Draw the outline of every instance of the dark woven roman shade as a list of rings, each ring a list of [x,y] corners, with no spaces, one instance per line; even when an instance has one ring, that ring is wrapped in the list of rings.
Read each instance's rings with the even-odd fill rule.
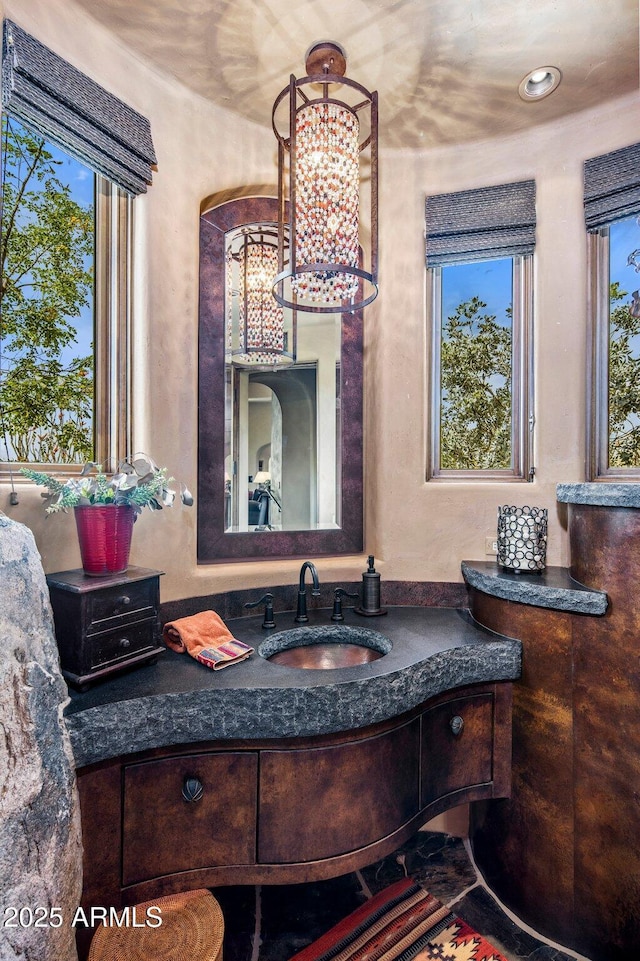
[[[524,181],[504,185],[431,196],[426,198],[426,267],[529,254],[533,253],[535,242],[535,181]]]
[[[584,196],[585,218],[587,229],[592,231],[609,223],[640,213],[640,144],[634,144],[586,161],[584,165]]]
[[[151,167],[156,161],[148,120],[133,110],[9,20],[5,20],[3,33],[2,108],[24,123],[36,128],[47,139],[106,177],[131,194],[143,193],[151,182]]]

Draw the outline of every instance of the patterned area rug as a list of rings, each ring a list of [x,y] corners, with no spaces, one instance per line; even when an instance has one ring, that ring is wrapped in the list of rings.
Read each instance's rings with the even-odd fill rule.
[[[410,879],[404,879],[380,892],[308,947],[294,956],[290,961],[506,961],[504,956],[439,901]]]

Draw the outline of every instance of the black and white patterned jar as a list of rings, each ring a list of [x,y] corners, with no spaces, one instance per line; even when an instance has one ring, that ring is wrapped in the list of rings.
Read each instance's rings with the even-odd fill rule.
[[[546,565],[547,525],[548,509],[525,506],[505,506],[498,507],[497,545],[498,551],[498,562],[502,567],[517,573],[543,572]]]

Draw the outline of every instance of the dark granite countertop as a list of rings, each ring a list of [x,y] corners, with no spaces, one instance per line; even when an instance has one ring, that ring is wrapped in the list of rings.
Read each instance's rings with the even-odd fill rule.
[[[556,495],[559,502],[573,504],[630,508],[640,508],[640,483],[610,483],[563,483],[557,485]]]
[[[215,673],[187,655],[164,651],[156,663],[114,676],[83,693],[72,692],[65,713],[77,766],[148,749],[210,740],[257,739],[316,735],[352,730],[397,716],[438,694],[468,684],[518,679],[521,672],[521,641],[500,636],[475,624],[467,611],[448,608],[390,607],[386,616],[365,619],[346,609],[345,624],[379,631],[393,643],[390,653],[366,664],[327,670],[294,668],[267,661],[256,652],[249,659]],[[240,618],[226,622],[236,637],[255,647],[275,633],[295,627],[293,611],[276,614],[276,629],[261,630],[262,617]],[[309,627],[331,624],[329,609],[310,612]]]
[[[603,615],[607,610],[608,598],[606,593],[588,588],[571,578],[566,568],[550,566],[540,573],[515,573],[505,570],[495,562],[463,561],[461,566],[464,579],[468,585],[492,596],[519,603],[556,610],[582,614]]]

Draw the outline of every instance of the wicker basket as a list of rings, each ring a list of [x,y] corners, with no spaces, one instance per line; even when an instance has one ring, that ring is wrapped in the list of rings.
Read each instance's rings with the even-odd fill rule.
[[[164,897],[137,905],[130,910],[130,925],[121,927],[100,925],[92,940],[87,961],[222,961],[222,947],[224,932],[224,920],[219,904],[208,890],[202,889]],[[163,923],[157,924],[160,917]]]

